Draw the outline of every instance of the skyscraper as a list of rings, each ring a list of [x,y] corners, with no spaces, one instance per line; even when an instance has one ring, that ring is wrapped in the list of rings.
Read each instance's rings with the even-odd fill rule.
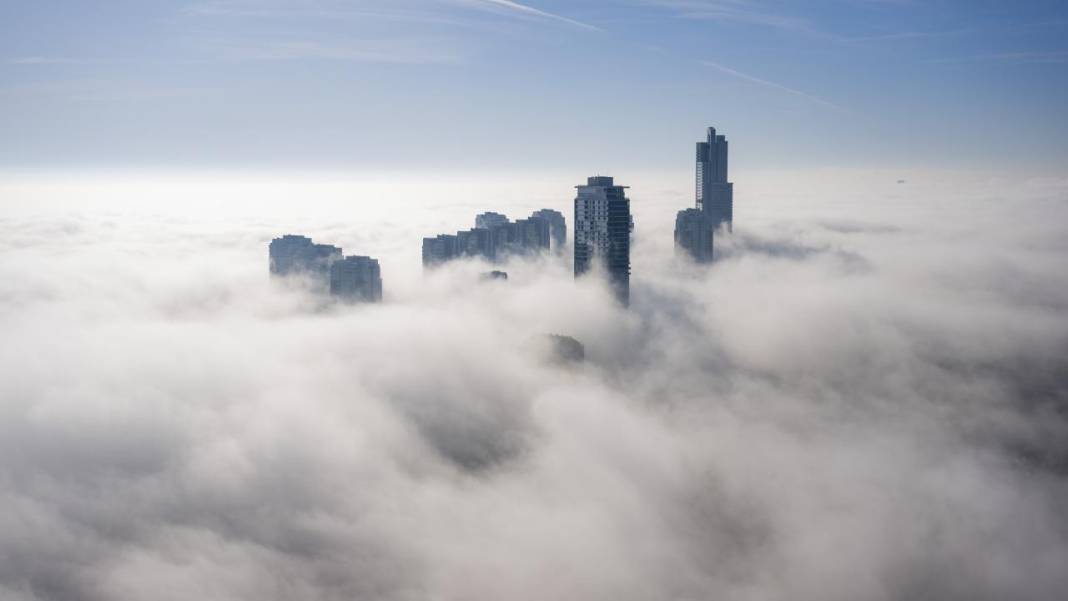
[[[696,143],[696,208],[704,211],[712,220],[715,228],[725,224],[728,231],[732,230],[733,212],[733,184],[727,181],[728,173],[728,143],[724,135],[717,135],[714,127],[708,127],[707,132],[707,141]]]
[[[532,213],[531,217],[545,220],[549,223],[551,235],[551,245],[553,252],[561,253],[566,243],[566,220],[561,212],[549,209],[542,209]]]
[[[674,236],[676,250],[687,252],[697,263],[707,263],[713,261],[713,245],[716,222],[703,211],[693,208],[678,211]]]
[[[629,256],[632,225],[629,202],[625,195],[626,186],[615,186],[612,177],[597,176],[589,177],[586,185],[575,186],[578,191],[574,203],[575,214],[574,255],[574,272],[576,277],[588,272],[596,261],[602,263],[606,271],[611,285],[619,301],[626,307],[629,303],[629,287],[630,265]]]
[[[330,270],[330,294],[345,301],[380,302],[382,298],[382,282],[379,264],[377,260],[366,256],[347,256],[332,263]]]

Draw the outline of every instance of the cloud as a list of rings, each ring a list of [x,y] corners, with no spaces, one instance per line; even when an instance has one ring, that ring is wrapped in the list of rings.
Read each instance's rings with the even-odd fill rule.
[[[297,40],[270,42],[225,44],[221,50],[223,56],[230,60],[249,61],[304,60],[308,59],[368,63],[423,64],[442,64],[455,63],[460,60],[459,55],[445,43],[432,40],[412,40],[390,39],[386,40],[363,40],[327,43]]]
[[[739,79],[788,93],[808,100],[817,104],[836,109],[842,109],[838,105],[808,93],[777,83],[750,75],[708,60],[700,60],[700,64],[710,67]]]
[[[553,20],[569,24],[578,27],[591,30],[600,31],[601,29],[595,26],[572,19],[556,14],[547,12],[528,5],[510,0],[473,0],[473,3],[492,6],[508,10],[521,15],[529,16]]]
[[[842,39],[846,41],[857,42],[880,41],[915,40],[920,39],[934,39],[957,36],[973,33],[978,30],[972,29],[961,28],[959,29],[936,31],[904,31],[877,33],[846,38]]]
[[[26,56],[28,57],[17,57],[6,59],[5,63],[16,65],[30,65],[53,64],[92,64],[100,61],[87,59],[60,57]]]
[[[681,17],[689,19],[718,21],[762,26],[791,31],[814,32],[812,26],[808,19],[788,14],[784,11],[760,8],[759,4],[744,0],[642,0],[647,4],[673,10]]]
[[[521,216],[543,205],[565,209],[571,181],[504,179],[327,182],[296,178],[7,178],[0,189],[8,203],[0,233],[0,598],[9,599],[668,599],[1051,599],[1067,586],[1068,528],[1062,509],[1068,499],[1068,354],[1065,183],[1059,179],[1006,186],[974,174],[907,174],[907,190],[884,176],[781,173],[778,193],[764,177],[737,180],[735,235],[721,241],[731,254],[709,269],[674,256],[670,225],[679,198],[646,198],[641,190],[688,189],[688,179],[628,178],[636,222],[632,310],[614,308],[602,282],[573,280],[566,260],[513,261],[507,283],[479,284],[483,264],[458,263],[423,274],[417,241],[426,234],[469,226],[474,213],[491,208]],[[272,236],[296,231],[382,260],[387,303],[337,307],[267,277],[265,245]],[[586,348],[586,363],[562,368],[530,354],[528,340],[544,332],[575,336]]]
[[[1009,64],[1062,64],[1068,61],[1068,50],[1055,50],[1053,51],[1030,51],[995,53],[962,57],[934,59],[929,60],[930,63],[967,63],[971,62],[984,63],[995,62]]]
[[[433,2],[418,0],[364,0],[356,3],[344,2],[307,3],[284,0],[267,4],[242,0],[215,0],[187,7],[186,12],[192,15],[211,17],[247,17],[271,19],[334,19],[404,21],[464,25],[463,11],[449,10],[456,8],[492,9],[500,13],[557,21],[585,29],[600,30],[595,26],[536,8],[530,5],[509,0],[437,0]]]
[[[229,60],[248,61],[320,60],[365,63],[422,64],[449,64],[461,62],[467,42],[455,35],[457,28],[476,28],[485,31],[488,24],[471,17],[472,9],[492,10],[496,13],[553,20],[588,29],[598,29],[593,26],[523,4],[502,0],[451,0],[440,2],[403,1],[329,2],[310,4],[285,0],[267,3],[240,0],[216,1],[189,6],[185,12],[188,17],[218,20],[224,28],[210,35],[200,34],[198,44]],[[336,33],[308,37],[310,24]],[[265,23],[278,23],[269,30],[257,30]],[[250,31],[248,19],[256,19]]]

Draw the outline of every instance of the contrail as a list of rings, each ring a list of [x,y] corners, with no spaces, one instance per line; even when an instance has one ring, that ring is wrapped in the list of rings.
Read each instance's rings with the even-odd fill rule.
[[[821,98],[812,95],[802,91],[798,90],[770,81],[746,74],[714,62],[706,60],[701,60],[700,63],[707,66],[712,67],[720,71],[733,76],[750,82],[780,90],[809,100],[822,105],[841,110],[841,107]]]
[[[483,2],[510,9],[517,12],[525,14],[564,22],[579,27],[592,30],[601,31],[601,28],[552,13],[547,12],[510,0],[480,0]]]

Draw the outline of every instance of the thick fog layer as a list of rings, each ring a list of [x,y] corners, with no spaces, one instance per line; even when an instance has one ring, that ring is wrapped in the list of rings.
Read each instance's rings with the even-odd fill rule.
[[[1068,182],[954,174],[829,173],[737,176],[735,234],[722,242],[725,258],[708,269],[675,257],[671,245],[673,214],[691,203],[690,175],[626,177],[636,219],[631,310],[618,309],[596,279],[574,283],[567,258],[510,262],[508,282],[479,282],[485,264],[457,263],[424,275],[418,259],[421,237],[472,227],[475,213],[497,209],[516,219],[542,207],[562,210],[572,226],[571,199],[585,172],[541,180],[321,182],[314,180],[96,178],[55,180],[25,176],[0,187],[0,415],[0,599],[119,600],[697,600],[1055,599],[1068,585]],[[385,292],[382,305],[335,306],[267,277],[267,242],[289,232],[381,259]],[[573,336],[585,345],[585,363],[548,362],[530,342],[546,332]]]

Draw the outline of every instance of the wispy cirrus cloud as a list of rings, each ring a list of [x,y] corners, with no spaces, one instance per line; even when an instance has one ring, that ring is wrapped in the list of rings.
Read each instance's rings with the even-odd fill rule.
[[[458,19],[442,2],[363,0],[341,2],[329,0],[314,3],[291,0],[260,1],[248,0],[206,0],[186,7],[183,13],[198,23],[198,30],[190,39],[191,44],[215,58],[234,62],[311,60],[341,62],[399,64],[447,64],[460,62],[463,58],[462,43],[438,25],[464,25],[467,20]]]
[[[946,30],[925,31],[921,29],[892,31],[872,31],[861,33],[838,30],[822,19],[804,3],[778,3],[759,0],[632,0],[638,3],[671,11],[676,18],[712,21],[728,24],[761,26],[786,32],[797,33],[834,42],[864,42],[932,39],[963,35],[976,32],[975,27],[963,27]],[[909,0],[842,0],[842,11],[876,5],[896,6],[915,9]]]
[[[555,21],[586,29],[599,30],[594,26],[524,4],[508,0],[360,0],[346,2],[325,1],[313,3],[284,0],[261,2],[246,0],[208,0],[186,7],[185,14],[193,18],[219,19],[224,29],[208,36],[198,35],[197,45],[211,48],[211,53],[233,61],[268,61],[313,60],[408,64],[445,64],[461,62],[465,45],[463,37],[450,33],[457,27],[483,29],[493,24],[476,17],[478,13],[491,12],[496,19],[516,17]],[[309,24],[330,27],[334,34],[329,38],[309,37]],[[263,22],[285,24],[284,29],[263,30]],[[399,28],[401,22],[415,25]]]
[[[602,31],[599,27],[557,14],[538,9],[532,6],[509,0],[467,0],[463,3],[475,6],[479,5],[492,8],[498,8],[513,12],[521,15],[551,20],[569,24],[578,27],[591,30]]]
[[[143,57],[139,58],[125,57],[85,57],[63,56],[18,56],[0,59],[0,63],[15,66],[37,67],[60,66],[92,66],[115,65],[135,65],[164,64],[171,65],[195,63],[200,61],[189,59]]]
[[[412,2],[404,0],[385,1],[381,0],[372,0],[353,3],[314,3],[281,1],[266,5],[260,2],[251,2],[247,0],[210,0],[185,7],[184,13],[191,16],[265,19],[287,19],[301,21],[330,20],[347,20],[361,22],[406,22],[448,25],[463,25],[469,22],[449,13],[441,3]]]
[[[253,2],[246,0],[209,0],[185,8],[188,14],[204,16],[323,19],[341,18],[414,21],[452,24],[459,25],[465,23],[461,9],[491,10],[499,14],[555,21],[590,30],[600,30],[599,27],[555,13],[548,12],[531,5],[510,0],[362,0],[355,2],[324,2],[310,3],[285,0],[271,3]]]
[[[674,11],[678,17],[689,19],[729,22],[764,26],[779,29],[815,33],[816,30],[809,19],[779,10],[761,6],[746,0],[640,0],[645,4]]]
[[[24,56],[26,57],[17,57],[9,58],[4,60],[5,64],[18,65],[32,65],[55,64],[86,64],[100,62],[95,60],[64,57]]]
[[[846,38],[846,41],[857,42],[867,42],[907,40],[937,39],[974,33],[977,30],[968,28],[958,28],[958,29],[935,31],[902,31],[881,33],[857,36]]]
[[[700,60],[700,64],[710,67],[733,77],[759,85],[784,92],[810,101],[823,106],[836,109],[842,109],[842,107],[824,99],[791,87],[741,72],[709,60]]]
[[[223,45],[222,52],[225,59],[243,61],[302,60],[310,59],[370,63],[421,64],[446,64],[460,62],[461,56],[455,49],[443,44],[436,44],[421,40],[364,40],[330,43],[302,40],[250,43],[236,43]]]
[[[1068,50],[1053,50],[1051,51],[1029,51],[994,53],[969,56],[940,58],[925,61],[931,63],[945,64],[960,63],[975,63],[990,62],[1012,64],[1061,64],[1068,63]]]

